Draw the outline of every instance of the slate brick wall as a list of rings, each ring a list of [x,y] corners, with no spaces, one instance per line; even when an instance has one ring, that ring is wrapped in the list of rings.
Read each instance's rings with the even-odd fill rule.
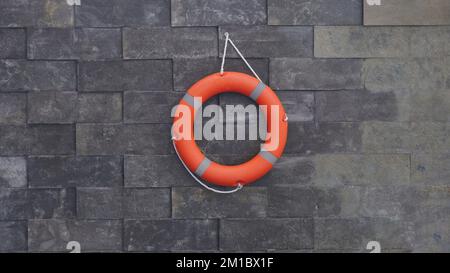
[[[418,25],[363,27],[363,0],[109,0],[81,0],[81,6],[70,7],[65,0],[2,0],[0,6],[0,252],[64,252],[68,241],[80,241],[82,251],[216,251],[365,252],[368,241],[379,241],[383,251],[396,252],[425,251],[450,251],[450,31],[449,21],[437,20],[434,26],[422,26],[410,20],[396,21]],[[277,91],[289,114],[289,139],[284,156],[262,180],[233,195],[217,195],[200,188],[188,175],[174,154],[170,141],[170,111],[189,86],[202,77],[219,69],[225,31],[230,32],[231,36],[264,81]],[[244,161],[258,150],[257,143],[249,141],[223,142],[201,142],[202,149],[218,162],[235,163]],[[225,68],[250,73],[231,49]],[[225,94],[213,99],[214,103],[250,103],[246,98]]]

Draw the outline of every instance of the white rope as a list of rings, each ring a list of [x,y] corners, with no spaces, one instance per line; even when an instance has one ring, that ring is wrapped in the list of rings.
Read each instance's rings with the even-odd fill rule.
[[[223,55],[222,60],[221,68],[220,70],[220,74],[223,75],[224,71],[224,67],[227,50],[227,46],[228,42],[231,44],[240,57],[251,71],[258,80],[262,82],[262,81],[260,78],[248,62],[231,39],[230,37],[229,39],[229,34],[230,33],[226,32],[224,34],[226,38],[225,42]]]
[[[216,193],[225,194],[233,193],[238,191],[242,189],[243,187],[243,185],[239,183],[236,188],[227,191],[219,190],[218,190],[207,185],[202,181],[193,173],[190,170],[181,158],[177,150],[175,143],[175,139],[172,139],[173,146],[179,159],[185,168],[188,172],[200,185],[209,190]]]

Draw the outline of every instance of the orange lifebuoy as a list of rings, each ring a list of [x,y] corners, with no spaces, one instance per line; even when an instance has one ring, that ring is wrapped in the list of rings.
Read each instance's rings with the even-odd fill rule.
[[[269,139],[263,144],[260,152],[250,160],[240,165],[225,165],[219,164],[208,159],[203,153],[197,145],[193,136],[193,129],[191,139],[180,139],[174,138],[174,142],[176,150],[184,164],[189,170],[210,183],[221,186],[237,186],[249,184],[259,179],[269,172],[278,158],[280,158],[284,150],[286,144],[288,127],[287,122],[287,117],[283,106],[279,99],[272,89],[254,77],[238,72],[224,72],[223,74],[217,73],[207,76],[194,84],[180,101],[177,109],[182,105],[189,107],[191,115],[191,125],[193,128],[194,114],[194,97],[201,97],[203,102],[221,93],[230,92],[240,93],[253,99],[256,103],[267,107],[266,115],[268,135],[279,136],[277,145],[273,148],[267,149],[269,141],[274,141]],[[278,127],[271,128],[269,120],[271,119],[272,112],[271,110],[273,106],[278,106]],[[174,122],[183,117],[175,113]]]

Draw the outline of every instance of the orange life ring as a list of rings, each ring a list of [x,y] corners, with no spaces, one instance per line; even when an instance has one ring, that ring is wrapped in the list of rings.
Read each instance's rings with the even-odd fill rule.
[[[253,182],[259,179],[269,172],[278,158],[280,158],[284,150],[286,144],[288,127],[287,122],[287,117],[283,106],[279,99],[272,89],[254,77],[238,72],[224,72],[223,74],[217,73],[207,76],[194,84],[180,101],[175,111],[174,124],[180,117],[177,111],[181,104],[190,107],[192,132],[192,137],[189,139],[178,139],[174,138],[174,143],[181,160],[189,170],[210,183],[221,186],[242,186]],[[214,96],[227,92],[235,92],[252,98],[256,103],[267,107],[266,120],[270,120],[272,111],[270,110],[272,106],[277,105],[279,110],[278,121],[279,126],[276,128],[270,128],[270,122],[268,122],[267,129],[268,134],[277,133],[273,130],[278,130],[278,134],[279,138],[277,148],[268,150],[264,146],[268,144],[269,139],[263,144],[260,152],[250,160],[240,165],[225,165],[219,164],[208,159],[203,153],[197,145],[193,136],[194,106],[194,97],[201,97],[203,102]]]

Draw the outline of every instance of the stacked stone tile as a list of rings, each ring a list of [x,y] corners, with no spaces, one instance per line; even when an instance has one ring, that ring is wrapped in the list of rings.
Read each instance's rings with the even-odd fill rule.
[[[82,251],[215,251],[364,252],[369,241],[379,241],[383,251],[450,251],[450,30],[450,20],[444,12],[412,19],[413,13],[397,12],[401,18],[383,17],[361,0],[114,0],[108,1],[82,0],[80,6],[70,6],[63,0],[2,0],[0,8],[0,252],[65,252],[67,241],[80,241]],[[286,106],[290,119],[289,138],[284,157],[277,162],[272,172],[257,183],[233,195],[217,195],[200,188],[179,163],[170,142],[170,110],[190,85],[205,75],[218,71],[226,30],[262,78],[274,89]],[[233,163],[245,161],[258,150],[258,144],[250,141],[200,143],[210,157],[220,162]],[[226,69],[250,73],[230,49]],[[246,98],[225,94],[214,99],[215,104],[250,103]],[[363,26],[363,8],[370,16],[364,21],[373,27]],[[384,0],[395,10],[394,0]],[[445,5],[444,0],[432,0],[439,4]]]

